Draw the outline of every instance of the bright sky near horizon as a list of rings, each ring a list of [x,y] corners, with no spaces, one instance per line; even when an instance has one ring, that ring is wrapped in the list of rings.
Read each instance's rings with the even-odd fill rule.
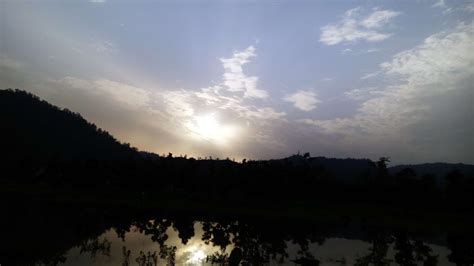
[[[372,158],[389,155],[394,163],[414,163],[439,161],[474,163],[474,1],[382,1],[116,1],[112,0],[76,1],[0,1],[0,89],[19,88],[27,90],[54,104],[71,109],[110,132],[120,140],[147,151],[198,156],[263,159],[284,157],[299,152],[309,152],[314,156]]]

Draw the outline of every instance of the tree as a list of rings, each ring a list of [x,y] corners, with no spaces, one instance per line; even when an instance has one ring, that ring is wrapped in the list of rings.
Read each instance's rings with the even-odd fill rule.
[[[389,157],[380,157],[378,161],[376,162],[377,174],[377,181],[380,182],[386,183],[388,181],[389,175],[387,168],[387,165],[390,161]]]

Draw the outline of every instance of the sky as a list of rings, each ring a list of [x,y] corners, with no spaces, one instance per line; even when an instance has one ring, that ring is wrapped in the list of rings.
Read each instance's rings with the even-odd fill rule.
[[[391,157],[392,163],[453,162],[474,163],[474,1],[435,0],[431,1],[387,1],[377,0],[355,1],[229,1],[116,1],[112,0],[28,1],[0,0],[0,89],[17,88],[27,90],[54,104],[80,113],[83,117],[109,132],[121,141],[150,152],[199,157],[264,159],[285,157],[293,154],[309,152],[313,156],[367,158]]]

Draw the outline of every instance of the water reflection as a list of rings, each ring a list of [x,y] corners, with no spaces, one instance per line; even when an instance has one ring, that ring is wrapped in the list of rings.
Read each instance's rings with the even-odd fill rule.
[[[20,206],[10,207],[4,205],[8,217],[0,222],[0,232],[2,239],[0,258],[1,265],[208,265],[427,265],[470,265],[473,261],[474,248],[472,235],[439,232],[415,232],[408,229],[380,227],[361,222],[333,221],[322,222],[310,221],[304,222],[278,219],[217,217],[193,214],[171,213],[154,210],[128,210],[119,207],[105,208],[78,206],[55,206],[29,202],[28,211]]]
[[[260,236],[249,239],[248,231],[234,231],[220,223],[200,222],[192,223],[192,236],[181,238],[183,233],[179,231],[178,227],[164,220],[159,223],[152,221],[143,224],[149,226],[145,229],[134,225],[125,233],[111,229],[87,244],[88,249],[82,247],[76,247],[67,252],[65,265],[236,265],[240,264],[245,265],[362,265],[456,265],[448,261],[449,248],[434,244],[427,244],[419,240],[410,239],[406,234],[398,234],[391,235],[388,231],[372,230],[367,232],[367,239],[362,240],[332,237],[328,238],[309,238],[304,241],[293,239],[274,239],[270,243]],[[150,227],[159,228],[151,233]],[[163,232],[163,224],[168,226]],[[229,223],[234,226],[239,223]],[[156,237],[156,231],[160,237]],[[247,224],[244,228],[249,229]]]

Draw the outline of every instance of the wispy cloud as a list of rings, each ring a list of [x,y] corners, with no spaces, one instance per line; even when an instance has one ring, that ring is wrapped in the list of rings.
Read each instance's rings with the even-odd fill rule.
[[[118,46],[114,43],[110,41],[96,41],[92,43],[93,48],[98,52],[101,53],[116,53],[119,51]]]
[[[360,88],[351,90],[344,93],[346,97],[347,97],[351,99],[359,101],[362,100],[367,100],[374,97],[380,96],[380,90],[376,87],[367,87],[363,88]]]
[[[348,48],[341,50],[341,53],[345,55],[349,54],[350,55],[354,55],[369,54],[379,52],[381,51],[381,49],[375,48],[366,49],[362,50],[355,50]]]
[[[376,10],[376,11],[370,14],[367,18],[363,19],[360,23],[360,25],[368,29],[377,28],[379,28],[385,25],[393,18],[401,14],[400,12],[396,12],[391,10]]]
[[[366,16],[362,16],[363,9],[359,7],[347,11],[343,14],[341,21],[335,24],[330,24],[321,28],[322,33],[321,33],[319,41],[327,45],[334,45],[345,42],[350,43],[356,42],[362,40],[370,42],[375,42],[384,40],[390,37],[391,33],[385,33],[380,31],[384,26],[401,13],[397,11],[373,9],[373,12]]]
[[[258,89],[257,86],[258,77],[254,76],[247,76],[243,71],[243,65],[250,62],[250,58],[257,56],[256,55],[254,46],[250,46],[242,51],[235,52],[231,58],[222,58],[220,59],[223,65],[225,72],[223,76],[224,80],[224,84],[228,89],[229,91],[233,92],[244,91],[244,97],[263,98],[268,98],[268,93],[264,90]]]
[[[317,98],[317,94],[315,92],[309,91],[300,90],[295,93],[288,95],[287,95],[282,99],[284,100],[293,103],[294,106],[299,109],[303,111],[310,111],[316,108],[318,104],[322,102]]]
[[[447,6],[445,2],[445,0],[438,0],[437,2],[432,5],[432,7],[447,8]]]
[[[353,53],[353,50],[349,48],[346,48],[341,51],[342,54],[346,54]]]
[[[107,98],[111,99],[115,102],[134,109],[146,108],[150,106],[151,92],[141,88],[132,86],[127,84],[102,78],[92,81],[75,77],[68,76],[61,79],[57,80],[58,83],[70,88],[86,91],[102,98]]]
[[[461,9],[464,9],[462,10],[470,13],[474,13],[474,2],[472,2],[467,4]]]
[[[334,78],[329,77],[325,77],[320,80],[327,82],[330,81],[332,81],[334,80]]]
[[[79,43],[73,46],[72,49],[76,52],[84,55],[91,54],[112,55],[117,53],[120,51],[118,45],[115,43],[111,41],[105,40],[93,39],[86,42]]]
[[[446,0],[439,0],[430,7],[434,8],[438,8],[441,9],[443,14],[447,14],[451,13],[460,9],[462,10],[462,8],[453,8],[447,5],[445,1]]]

